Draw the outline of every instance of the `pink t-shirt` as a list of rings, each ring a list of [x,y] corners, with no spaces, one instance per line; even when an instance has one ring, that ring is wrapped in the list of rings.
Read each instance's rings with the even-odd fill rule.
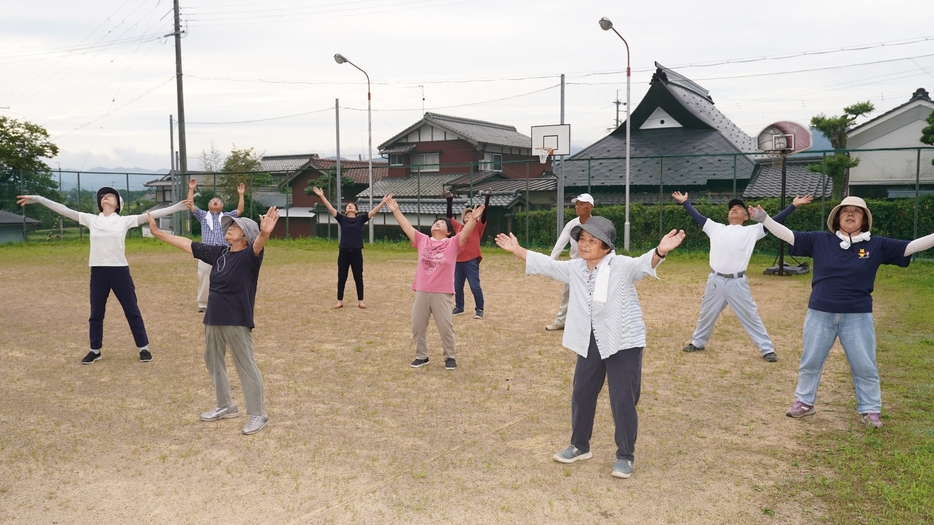
[[[418,260],[412,290],[417,291],[453,294],[455,290],[453,286],[456,258],[461,249],[459,240],[460,234],[441,240],[436,240],[426,234],[416,231],[412,245],[418,252]]]

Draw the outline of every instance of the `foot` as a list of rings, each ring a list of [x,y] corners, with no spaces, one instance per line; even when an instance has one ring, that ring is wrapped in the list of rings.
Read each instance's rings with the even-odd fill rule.
[[[361,309],[366,309],[366,306],[363,301],[361,301],[358,303],[358,307]]]
[[[426,358],[424,359],[416,359],[412,362],[410,366],[413,368],[419,368],[428,364],[430,359]]]
[[[206,307],[199,306],[198,311],[200,313],[204,313],[206,311]]]
[[[149,350],[148,349],[144,349],[139,351],[139,358],[141,362],[149,362],[152,360],[152,356]]]
[[[698,347],[693,344],[694,343],[690,343],[683,347],[682,350],[684,352],[695,352],[704,350],[704,347]]]
[[[867,413],[861,414],[863,424],[864,424],[868,427],[881,428],[883,425],[880,418],[880,414],[876,412],[871,412]]]
[[[457,367],[456,360],[453,358],[449,358],[445,359],[445,369],[448,370],[455,370]]]
[[[474,319],[483,319],[484,315],[484,311],[482,309],[478,309],[475,313]]]
[[[455,307],[452,311],[452,315],[459,315],[464,313],[464,309]]]
[[[763,359],[767,362],[777,362],[778,358],[775,352],[770,352],[763,355]]]
[[[102,354],[99,352],[88,351],[90,352],[81,360],[81,365],[89,365],[102,358]]]
[[[564,330],[564,324],[553,323],[547,326],[544,328],[548,331],[557,331]]]
[[[245,435],[255,434],[264,428],[268,422],[268,418],[265,413],[262,415],[251,415],[247,423],[242,429],[242,433]]]
[[[612,470],[612,476],[620,478],[628,478],[631,476],[633,469],[633,463],[631,460],[619,459],[615,464]]]
[[[338,301],[336,305],[332,308],[337,309],[343,308],[343,304],[342,301]]]
[[[567,448],[554,454],[553,459],[558,462],[565,463],[572,463],[581,460],[591,459],[593,453],[589,451],[586,452],[582,451],[572,445]]]
[[[237,418],[239,414],[237,405],[233,404],[224,408],[216,407],[213,409],[200,415],[200,419],[203,421],[214,421],[220,419]]]
[[[790,409],[786,412],[786,416],[794,418],[801,418],[805,416],[812,415],[815,413],[814,406],[806,404],[800,401],[796,400]]]

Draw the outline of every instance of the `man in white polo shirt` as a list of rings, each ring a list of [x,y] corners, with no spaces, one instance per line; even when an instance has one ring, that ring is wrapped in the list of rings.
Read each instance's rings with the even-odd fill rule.
[[[591,216],[591,212],[594,207],[594,199],[588,192],[570,200],[575,207],[576,217],[567,223],[559,236],[550,256],[553,260],[557,260],[565,247],[570,243],[570,249],[569,253],[570,259],[578,259],[578,242],[570,235],[574,227],[584,224]],[[565,283],[559,310],[553,323],[546,326],[546,330],[551,331],[564,330],[568,308],[570,289],[569,285]]]

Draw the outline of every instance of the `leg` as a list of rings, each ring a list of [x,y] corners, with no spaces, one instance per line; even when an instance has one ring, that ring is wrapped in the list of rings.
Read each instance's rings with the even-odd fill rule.
[[[235,364],[243,391],[244,401],[248,415],[264,416],[264,391],[262,377],[255,361],[252,342],[252,333],[249,328],[241,326],[226,326],[222,328],[227,336],[226,338],[233,360]]]
[[[91,267],[90,288],[90,306],[89,329],[90,349],[99,351],[102,347],[103,325],[103,321],[106,309],[106,305],[110,292],[110,286],[106,267]]]
[[[442,343],[444,359],[455,358],[456,350],[456,343],[453,325],[453,318],[449,294],[439,293],[431,293],[430,304],[431,315],[434,317]]]
[[[222,408],[232,405],[231,395],[225,360],[226,345],[222,331],[224,327],[209,325],[205,325],[205,363],[215,389],[216,401],[216,406]]]
[[[464,292],[464,288],[466,276],[464,265],[467,263],[460,262],[456,262],[455,267],[454,281],[455,303],[455,309],[463,311],[465,303]]]
[[[615,423],[615,438],[618,449],[616,455],[617,459],[634,461],[634,451],[638,430],[638,416],[636,408],[641,394],[641,381],[643,348],[633,348],[620,351],[605,360],[611,408]]]
[[[578,449],[585,452],[589,452],[595,414],[598,396],[603,387],[606,375],[606,367],[597,349],[593,333],[591,332],[589,349],[587,357],[578,356],[574,374],[571,405],[572,429],[571,444]]]
[[[358,302],[362,304],[364,296],[363,265],[363,261],[362,250],[356,249],[351,251],[350,263],[356,290]]]
[[[348,275],[348,271],[350,264],[350,257],[349,250],[345,249],[339,249],[338,266],[337,298],[339,304],[334,308],[339,308],[343,300],[345,287]]]
[[[837,332],[835,324],[835,314],[808,309],[806,315],[803,330],[803,352],[799,368],[799,377],[795,395],[797,400],[811,406],[815,404],[818,387],[823,367],[837,336]]]
[[[748,282],[745,277],[730,280],[727,286],[726,300],[741,324],[762,355],[774,352],[774,347],[757,312],[757,307],[752,297]]]
[[[134,284],[128,267],[115,267],[111,269],[111,273],[112,277],[111,284],[114,294],[122,306],[137,347],[142,348],[148,345],[149,342],[142,316],[138,307]]]
[[[206,309],[208,300],[210,280],[210,275],[212,267],[211,265],[199,260],[198,263],[198,295],[197,300],[199,309]]]
[[[475,309],[478,313],[484,310],[484,301],[483,294],[480,283],[479,270],[480,258],[476,258],[464,263],[464,272],[475,302]],[[463,297],[463,292],[460,293]]]
[[[871,313],[853,313],[849,314],[838,314],[840,321],[839,337],[851,369],[857,400],[857,410],[860,414],[881,412],[882,402],[880,381],[876,359],[876,339],[874,329],[874,321]]]
[[[698,348],[703,348],[709,340],[713,330],[716,321],[720,314],[725,308],[727,304],[726,297],[726,291],[723,281],[726,280],[711,273],[708,277],[706,288],[701,303],[701,311],[697,326],[692,336],[692,344]]]
[[[559,310],[554,321],[554,325],[563,328],[565,324],[567,313],[568,308],[569,298],[570,289],[569,284],[564,284],[562,295],[562,299],[559,308]]]
[[[428,359],[427,332],[428,323],[431,314],[430,293],[416,291],[414,296],[411,317],[411,326],[415,345],[416,359]]]

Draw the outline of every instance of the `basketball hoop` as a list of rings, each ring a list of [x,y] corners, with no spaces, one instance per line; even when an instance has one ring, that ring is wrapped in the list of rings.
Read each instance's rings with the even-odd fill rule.
[[[766,156],[770,159],[772,167],[782,167],[783,159],[789,155],[790,151],[788,150],[773,150],[764,152]]]
[[[553,155],[554,149],[550,147],[537,147],[532,150],[539,156],[541,164],[546,164],[549,156]]]

